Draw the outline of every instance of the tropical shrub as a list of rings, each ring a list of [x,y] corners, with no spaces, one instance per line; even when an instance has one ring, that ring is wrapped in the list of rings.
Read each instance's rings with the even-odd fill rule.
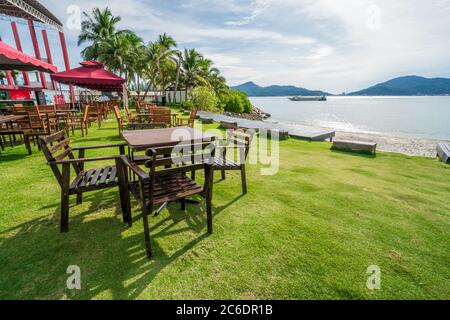
[[[226,99],[226,103],[225,101],[224,106],[225,111],[227,111],[237,113],[249,113],[252,111],[253,107],[246,94],[242,92],[235,90],[230,90]]]
[[[185,101],[180,104],[182,109],[187,109],[189,110],[194,108],[194,105],[192,101]]]
[[[210,111],[214,111],[217,110],[218,100],[218,99],[215,93],[210,88],[202,86],[198,87],[196,87],[191,93],[191,100],[193,104],[194,105],[200,110]]]

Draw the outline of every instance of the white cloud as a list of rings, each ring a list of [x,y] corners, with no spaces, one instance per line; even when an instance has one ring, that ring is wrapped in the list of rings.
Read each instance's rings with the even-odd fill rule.
[[[252,10],[250,15],[244,17],[239,20],[229,21],[225,22],[226,25],[239,26],[245,25],[250,23],[267,10],[269,6],[269,1],[267,0],[255,0],[250,4],[251,10]]]

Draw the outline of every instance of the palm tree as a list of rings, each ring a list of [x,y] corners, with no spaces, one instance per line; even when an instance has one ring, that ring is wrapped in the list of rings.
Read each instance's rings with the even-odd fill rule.
[[[79,46],[86,42],[91,42],[91,45],[87,46],[81,53],[85,60],[96,60],[100,54],[100,48],[103,42],[111,38],[115,35],[123,33],[131,33],[127,30],[122,30],[116,31],[116,26],[121,20],[119,16],[114,16],[108,7],[102,10],[98,8],[92,9],[92,16],[83,11],[83,14],[87,20],[82,21],[82,29],[78,39],[78,46]]]
[[[150,88],[158,88],[161,93],[165,92],[167,85],[171,80],[171,76],[176,68],[171,58],[176,51],[175,49],[177,44],[173,38],[164,33],[158,37],[158,41],[149,43],[146,50],[147,67],[144,73],[148,81],[148,84],[144,96],[145,99]]]
[[[118,72],[120,76],[125,78],[127,86],[131,83],[130,79],[134,79],[136,74],[141,71],[138,71],[141,67],[140,63],[141,59],[139,58],[142,51],[143,43],[141,38],[132,33],[119,33],[121,34],[116,34],[107,40],[102,42],[99,49],[98,61],[102,62],[110,71]]]
[[[228,88],[226,84],[226,78],[222,76],[220,72],[217,68],[214,67],[209,69],[206,75],[206,77],[211,87],[216,94],[218,96],[219,96],[225,92]]]
[[[176,51],[173,56],[172,58],[176,65],[176,69],[174,93],[174,103],[177,103],[177,99],[178,85],[180,80],[181,70],[183,62],[183,55],[181,51]]]
[[[204,76],[205,70],[210,64],[210,60],[206,60],[201,54],[194,49],[185,49],[184,53],[182,66],[185,86],[186,97],[188,96],[189,90],[199,84],[207,85],[208,83]]]

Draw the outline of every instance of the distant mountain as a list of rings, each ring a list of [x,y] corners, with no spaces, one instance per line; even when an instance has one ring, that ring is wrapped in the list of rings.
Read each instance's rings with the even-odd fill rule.
[[[357,92],[350,93],[347,95],[372,96],[382,96],[391,95],[395,96],[428,95],[446,95],[450,94],[450,79],[444,78],[432,78],[432,79],[416,76],[406,76],[397,78],[387,81]]]
[[[249,82],[236,86],[230,88],[232,89],[241,91],[245,93],[249,96],[317,96],[332,95],[322,91],[314,91],[306,89],[293,86],[282,86],[274,85],[266,87],[262,87],[257,85],[253,82]]]

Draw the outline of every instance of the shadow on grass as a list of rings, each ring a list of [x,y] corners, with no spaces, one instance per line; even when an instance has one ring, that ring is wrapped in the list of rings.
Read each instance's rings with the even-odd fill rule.
[[[59,233],[59,202],[38,209],[47,215],[20,224],[7,230],[0,231],[0,255],[2,262],[0,269],[0,299],[91,299],[100,296],[115,299],[134,299],[139,297],[141,293],[150,288],[155,277],[165,268],[181,257],[187,254],[209,236],[206,232],[206,209],[204,201],[197,205],[188,204],[184,213],[181,209],[179,203],[170,203],[159,218],[150,217],[151,234],[155,260],[149,262],[145,253],[145,244],[142,223],[137,223],[130,229],[122,220],[117,191],[102,190],[84,195],[84,204],[87,208],[70,216],[70,231],[66,233]],[[65,272],[70,265],[78,265],[81,270],[81,290],[68,290],[65,285],[69,275]],[[166,238],[183,233],[179,246],[172,249],[165,249]],[[100,210],[114,210],[116,216],[98,218],[94,215]],[[240,199],[239,197],[227,205],[213,209],[214,216],[220,213],[227,207]],[[75,203],[75,197],[71,197],[71,212]],[[138,201],[133,201],[133,205],[137,205]]]
[[[11,153],[10,150],[6,150],[8,151],[5,153],[2,151],[0,151],[0,161],[3,162],[11,162],[24,159],[27,157],[29,157],[28,153],[25,152],[27,151],[19,150],[23,153],[20,154],[16,153]]]
[[[329,150],[333,153],[339,154],[352,156],[366,158],[370,159],[374,159],[376,158],[376,154],[372,154],[361,152],[352,151],[348,151],[331,149]]]

